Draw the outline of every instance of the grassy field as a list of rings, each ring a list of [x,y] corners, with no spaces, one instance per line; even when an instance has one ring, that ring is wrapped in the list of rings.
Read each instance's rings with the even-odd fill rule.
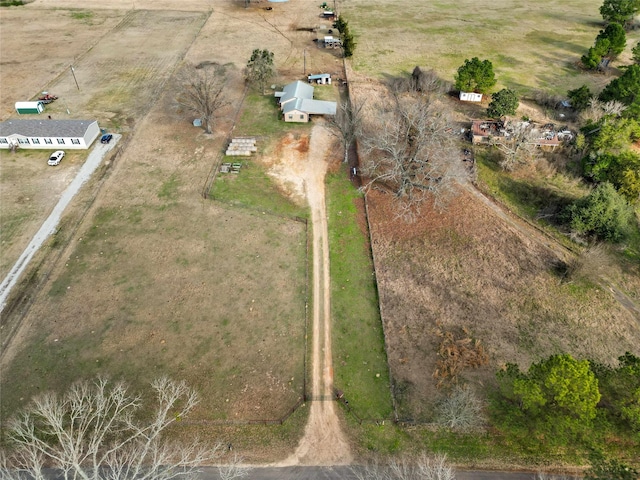
[[[62,98],[73,98],[72,111],[91,115],[102,109],[101,118],[123,119],[126,146],[108,172],[108,183],[96,194],[86,215],[70,225],[64,221],[48,252],[59,259],[23,321],[26,328],[3,361],[1,417],[5,418],[38,392],[54,388],[60,390],[76,380],[101,373],[128,380],[136,389],[143,388],[150,379],[163,374],[185,380],[198,390],[203,400],[191,420],[234,423],[255,420],[277,421],[285,417],[304,395],[306,272],[306,225],[290,217],[306,215],[306,210],[281,197],[262,172],[248,165],[225,190],[225,202],[204,200],[200,194],[207,175],[222,149],[225,129],[230,129],[230,112],[224,112],[215,135],[206,136],[192,126],[186,113],[176,111],[174,100],[177,86],[169,77],[207,16],[201,13],[130,12],[119,26],[83,57],[76,70],[82,90],[75,94],[66,89],[69,79],[63,78],[51,84]],[[134,55],[114,64],[121,40],[140,46]],[[256,459],[269,450],[265,446],[278,444],[265,433],[254,441]],[[16,170],[8,179],[17,182],[31,156],[16,157]],[[302,420],[281,429],[291,441],[298,436]],[[104,81],[93,84],[87,79],[105,66],[110,70]],[[172,39],[154,32],[180,26],[180,35]],[[52,175],[72,174],[73,157],[63,169],[46,170]],[[73,11],[72,21],[84,22],[96,17]],[[229,91],[230,100],[240,100],[241,88]],[[261,195],[247,196],[249,182]],[[240,430],[225,431],[226,436],[245,436]],[[25,202],[32,194],[22,185]],[[12,168],[2,156],[3,169]],[[262,118],[263,125],[279,122]]]
[[[536,2],[504,1],[418,2],[403,0],[385,2],[350,0],[342,6],[341,12],[350,22],[350,27],[356,38],[357,45],[352,64],[356,71],[367,76],[379,77],[386,73],[393,74],[411,71],[416,65],[435,69],[443,79],[452,82],[456,70],[466,59],[477,57],[492,61],[498,82],[497,88],[510,87],[522,95],[538,89],[562,95],[569,89],[585,84],[596,88],[609,80],[606,76],[583,73],[577,66],[580,58],[592,44],[603,24],[598,10],[602,2],[598,0],[571,0],[564,2],[545,0]],[[631,48],[640,37],[637,33],[630,33],[627,51]]]

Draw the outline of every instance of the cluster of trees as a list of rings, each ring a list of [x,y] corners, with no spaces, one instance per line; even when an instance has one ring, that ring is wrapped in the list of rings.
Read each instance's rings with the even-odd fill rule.
[[[581,163],[583,176],[594,184],[595,190],[587,197],[578,201],[565,212],[572,228],[582,234],[594,235],[599,238],[614,241],[622,240],[629,231],[633,222],[633,214],[632,207],[640,201],[640,154],[631,148],[632,143],[640,139],[640,65],[630,65],[621,76],[611,81],[598,96],[592,95],[588,87],[584,86],[567,92],[574,108],[580,112],[584,123],[576,142],[576,148],[583,154]]]
[[[605,21],[609,23],[617,23],[628,28],[636,15],[640,10],[640,0],[605,0],[600,8],[600,13]]]
[[[583,176],[594,184],[594,190],[586,197],[577,201],[564,212],[564,216],[574,231],[612,241],[622,240],[630,230],[634,221],[633,206],[640,202],[640,154],[630,147],[640,136],[640,42],[632,49],[634,64],[621,67],[623,74],[610,82],[599,95],[594,95],[586,85],[568,92],[568,96],[574,109],[580,113],[583,125],[575,143],[576,150],[582,157],[581,163]],[[626,30],[640,10],[640,0],[605,0],[600,9],[603,19],[609,24],[597,35],[595,44],[581,60],[588,69],[596,69],[604,57],[613,58],[622,52],[626,45]]]
[[[525,443],[533,444],[542,441],[549,445],[581,446],[590,448],[608,432],[615,431],[640,436],[640,358],[627,353],[618,359],[618,365],[613,367],[586,360],[578,360],[567,354],[554,355],[531,365],[527,372],[522,372],[516,364],[509,364],[497,374],[499,385],[499,393],[492,401],[491,408],[494,420],[501,430]],[[592,464],[604,470],[619,466],[619,462],[604,461],[602,457],[593,459]],[[619,477],[597,477],[595,468],[592,478],[623,478]]]
[[[337,29],[340,32],[341,36],[342,47],[344,56],[348,58],[352,56],[354,52],[356,44],[353,35],[350,31],[348,21],[341,15],[339,15],[336,20],[333,24],[333,27]]]
[[[623,52],[626,45],[626,35],[625,30],[621,24],[614,22],[608,24],[605,29],[600,31],[596,38],[595,43],[581,59],[582,63],[587,69],[594,70],[599,68],[604,58],[613,59]]]

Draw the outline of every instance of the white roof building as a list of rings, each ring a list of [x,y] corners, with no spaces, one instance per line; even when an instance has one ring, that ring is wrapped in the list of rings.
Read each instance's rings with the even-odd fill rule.
[[[313,95],[314,87],[301,81],[296,81],[285,86],[282,92],[276,92],[275,95],[279,100],[280,105],[284,118],[285,122],[309,122],[309,115],[336,115],[337,103],[329,101],[314,100]]]
[[[7,149],[17,146],[22,149],[87,149],[100,134],[100,129],[96,120],[49,120],[45,119],[21,120],[8,120],[0,123],[0,148]]]

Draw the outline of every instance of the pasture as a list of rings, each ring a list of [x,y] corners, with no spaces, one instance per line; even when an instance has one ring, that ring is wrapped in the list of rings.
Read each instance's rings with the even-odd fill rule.
[[[452,81],[457,69],[467,58],[489,59],[493,64],[498,83],[496,89],[508,87],[523,95],[540,89],[560,95],[585,83],[594,89],[599,89],[611,79],[605,75],[584,74],[579,67],[580,58],[592,44],[603,24],[599,11],[601,0],[585,0],[521,2],[516,0],[494,1],[457,1],[419,2],[408,0],[380,1],[352,0],[344,3],[341,11],[349,21],[358,45],[352,64],[355,71],[367,77],[384,78],[386,74],[410,73],[416,65],[435,70],[444,80]],[[629,59],[630,49],[640,38],[638,33],[630,32],[626,54],[621,55],[621,60]]]

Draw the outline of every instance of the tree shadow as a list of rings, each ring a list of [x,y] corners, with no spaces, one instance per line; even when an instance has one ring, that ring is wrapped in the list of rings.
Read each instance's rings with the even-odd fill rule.
[[[540,185],[536,185],[523,180],[515,179],[509,176],[502,176],[498,181],[499,189],[506,193],[510,200],[527,211],[532,213],[532,220],[541,220],[557,227],[563,226],[562,213],[575,200],[558,189]]]

